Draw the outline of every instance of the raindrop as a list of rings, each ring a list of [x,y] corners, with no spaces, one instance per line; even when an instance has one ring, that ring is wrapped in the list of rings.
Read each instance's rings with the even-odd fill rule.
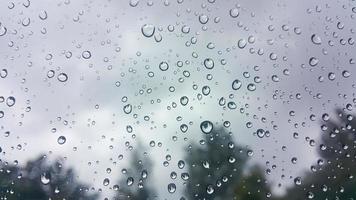
[[[49,78],[53,78],[55,75],[55,71],[53,70],[49,70],[47,73],[47,77]]]
[[[14,97],[13,96],[9,96],[6,100],[6,102],[7,106],[11,107],[14,106],[14,105],[16,101]]]
[[[110,182],[111,181],[107,178],[106,177],[103,181],[103,185],[106,186],[108,186]]]
[[[159,65],[159,69],[162,71],[167,71],[169,67],[168,63],[163,61],[163,63],[162,61]]]
[[[312,56],[309,60],[309,65],[313,67],[317,65],[319,61],[317,58],[313,57]]]
[[[251,83],[247,85],[247,89],[250,91],[255,91],[256,89],[256,85],[252,83]]]
[[[345,78],[348,78],[351,74],[349,71],[345,70],[342,72],[342,76]]]
[[[204,61],[204,66],[208,69],[213,69],[214,67],[214,63],[213,59],[209,58],[206,58]]]
[[[130,186],[133,185],[134,181],[134,178],[132,177],[128,177],[126,183],[129,187]]]
[[[187,96],[182,96],[180,99],[180,103],[184,106],[188,104],[189,100]]]
[[[128,104],[124,106],[123,109],[126,114],[130,114],[132,110],[132,105],[130,104]]]
[[[141,28],[141,30],[142,34],[146,37],[152,37],[154,35],[155,31],[155,26],[151,24],[144,24]]]
[[[0,25],[0,36],[4,36],[7,32],[7,28],[1,25],[1,22]]]
[[[60,73],[59,75],[58,73],[57,79],[61,82],[66,82],[68,79],[68,77],[66,73]]]
[[[84,51],[83,53],[82,51],[82,56],[84,59],[88,59],[91,58],[91,52],[89,51]]]
[[[244,39],[240,39],[238,42],[238,46],[241,50],[242,49],[247,45],[247,41]]]
[[[176,190],[176,185],[174,183],[170,183],[169,185],[168,183],[168,192],[170,193],[174,193]]]
[[[240,80],[236,79],[232,82],[232,88],[233,90],[237,90],[241,88],[242,84],[242,82]]]
[[[7,69],[2,69],[0,72],[0,76],[1,78],[5,78],[8,74],[8,73]]]
[[[200,127],[201,131],[206,134],[212,133],[210,132],[213,130],[213,126],[212,122],[208,121],[203,121],[202,123],[201,121]]]
[[[232,8],[234,9],[230,9],[229,13],[231,17],[235,18],[239,16],[239,12],[237,8]]]
[[[60,136],[60,138],[59,136],[57,140],[58,144],[62,145],[66,142],[66,138],[64,136]]]
[[[314,44],[319,45],[323,42],[322,41],[321,39],[318,35],[314,34],[311,36],[311,40]]]
[[[264,137],[266,132],[262,129],[258,129],[256,132],[256,133],[259,138],[263,138]]]
[[[203,86],[202,89],[202,93],[206,96],[210,94],[210,87],[208,86]]]
[[[297,185],[301,185],[302,182],[301,177],[297,177],[294,179],[294,183]]]
[[[203,14],[199,16],[199,22],[202,24],[206,24],[209,20],[208,16]]]
[[[50,174],[48,173],[42,173],[40,177],[41,183],[45,185],[49,184],[51,180],[50,178],[51,178]]]

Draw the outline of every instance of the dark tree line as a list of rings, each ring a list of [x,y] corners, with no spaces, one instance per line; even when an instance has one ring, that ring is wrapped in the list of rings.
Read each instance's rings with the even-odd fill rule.
[[[224,200],[228,199],[241,200],[260,200],[264,199],[277,200],[302,200],[306,199],[325,200],[337,199],[344,200],[351,200],[356,199],[356,150],[356,137],[355,133],[356,124],[354,116],[343,110],[336,110],[336,117],[324,116],[321,125],[321,136],[318,143],[318,156],[315,165],[311,166],[310,170],[301,175],[300,182],[287,190],[286,196],[275,197],[266,179],[264,170],[257,166],[247,166],[248,156],[248,149],[235,143],[231,133],[223,128],[215,128],[210,134],[204,134],[203,142],[199,144],[192,143],[186,151],[185,162],[186,175],[184,192],[181,199],[213,200]],[[17,199],[33,200],[64,199],[98,199],[98,194],[89,190],[90,185],[76,181],[76,176],[73,170],[64,168],[59,160],[53,164],[47,164],[45,155],[37,159],[29,162],[22,168],[2,161],[0,167],[0,199],[6,199],[10,200]],[[142,200],[161,199],[157,194],[157,189],[151,180],[154,166],[144,148],[140,145],[132,151],[130,166],[125,174],[120,178],[114,199],[121,200]],[[247,167],[250,168],[245,173]]]
[[[75,172],[71,168],[67,169],[64,168],[59,159],[53,164],[47,162],[46,156],[41,156],[38,158],[29,162],[23,167],[19,167],[15,165],[2,161],[0,167],[0,199],[13,200],[21,199],[28,200],[68,199],[89,200],[96,200],[97,194],[90,193],[87,185],[77,181],[75,176]]]

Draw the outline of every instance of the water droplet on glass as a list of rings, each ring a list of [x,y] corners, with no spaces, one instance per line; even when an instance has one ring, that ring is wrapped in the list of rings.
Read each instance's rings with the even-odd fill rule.
[[[155,31],[155,26],[151,24],[144,24],[141,28],[141,30],[142,34],[146,37],[152,37],[154,35]]]
[[[61,82],[66,82],[68,79],[68,77],[66,73],[60,73],[59,75],[58,73],[57,79]]]
[[[176,185],[174,183],[170,183],[169,185],[168,183],[168,192],[170,193],[174,193],[176,190]]]
[[[234,9],[230,9],[229,13],[231,17],[235,18],[239,16],[239,10],[236,8],[232,8]]]
[[[124,106],[123,109],[126,114],[130,114],[132,110],[132,105],[130,104],[128,104]]]
[[[163,63],[162,61],[159,65],[159,69],[162,71],[167,71],[169,67],[168,63],[163,61]]]
[[[7,106],[11,107],[14,106],[14,105],[16,101],[14,97],[13,96],[9,96],[6,100],[6,102]]]
[[[103,185],[106,186],[108,186],[110,182],[111,181],[107,178],[106,177],[103,181]]]
[[[323,42],[322,41],[321,39],[318,35],[314,34],[311,36],[311,40],[314,44],[319,45]]]
[[[5,78],[8,74],[8,73],[7,69],[2,69],[0,72],[0,76],[1,78]]]
[[[49,70],[47,73],[47,77],[49,78],[53,78],[55,75],[55,71],[53,70]]]
[[[58,144],[63,145],[66,141],[66,140],[65,136],[60,136],[59,138],[58,136],[57,142]]]
[[[206,134],[208,134],[213,130],[213,126],[212,122],[208,121],[203,121],[202,123],[201,121],[200,127],[201,131]]]
[[[247,41],[244,39],[240,39],[238,42],[238,46],[241,50],[242,49],[247,45]]]
[[[208,69],[213,69],[214,67],[214,61],[210,58],[206,58],[204,61],[204,66]]]
[[[251,83],[247,85],[247,89],[250,91],[255,91],[256,89],[256,85],[252,83]]]
[[[241,88],[242,84],[242,82],[240,80],[236,79],[232,82],[232,88],[233,90],[237,90]]]
[[[207,23],[209,19],[207,15],[202,14],[202,15],[199,16],[199,22],[202,24],[206,24]]]
[[[187,96],[182,96],[180,99],[180,103],[184,106],[188,104],[189,100]]]
[[[313,57],[312,56],[309,60],[309,65],[313,67],[317,65],[319,61],[317,58]]]
[[[91,52],[89,51],[83,51],[82,53],[82,57],[85,59],[87,59],[91,58]]]
[[[41,183],[45,185],[49,184],[51,180],[50,178],[51,178],[50,174],[48,173],[42,173],[40,177]]]

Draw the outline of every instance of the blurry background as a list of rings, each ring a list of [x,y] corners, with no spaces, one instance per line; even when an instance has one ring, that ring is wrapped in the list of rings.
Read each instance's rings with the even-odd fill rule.
[[[355,199],[355,125],[353,107],[356,103],[354,82],[356,2],[352,0],[338,1],[321,1],[195,0],[101,0],[9,1],[0,2],[0,199],[242,199]]]

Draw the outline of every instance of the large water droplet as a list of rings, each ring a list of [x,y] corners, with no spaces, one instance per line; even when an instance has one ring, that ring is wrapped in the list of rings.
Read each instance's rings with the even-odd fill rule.
[[[88,59],[91,58],[91,52],[89,51],[84,51],[83,53],[82,51],[82,56],[84,59]]]
[[[68,77],[66,73],[60,73],[59,75],[58,73],[57,79],[61,82],[66,82],[68,79]]]
[[[206,58],[204,61],[204,66],[208,69],[213,69],[214,67],[214,61],[210,58]]]
[[[231,17],[235,18],[239,16],[239,10],[236,8],[232,8],[234,9],[230,9],[229,13]]]
[[[232,82],[232,88],[233,90],[237,90],[241,88],[242,84],[242,82],[240,80],[236,79]]]
[[[146,37],[152,37],[154,35],[155,31],[155,26],[151,24],[144,24],[141,28],[141,30],[142,34]]]
[[[63,145],[66,141],[66,140],[65,136],[60,136],[60,138],[59,136],[57,140],[58,144]]]
[[[174,183],[170,183],[168,186],[168,192],[170,193],[174,193],[176,190],[176,185]]]
[[[49,173],[42,173],[40,177],[41,183],[45,185],[49,184],[51,180],[51,177]]]
[[[6,100],[6,102],[7,106],[11,107],[14,106],[14,105],[16,101],[16,100],[13,96],[9,96]]]
[[[206,134],[212,133],[211,132],[213,129],[213,123],[209,121],[206,120],[206,121],[201,122],[200,127],[201,131]]]
[[[311,36],[311,40],[314,44],[319,45],[323,42],[322,41],[321,39],[318,35],[314,34]]]
[[[163,61],[163,63],[162,61],[159,65],[159,69],[162,71],[167,71],[169,68],[169,64],[168,63]]]

